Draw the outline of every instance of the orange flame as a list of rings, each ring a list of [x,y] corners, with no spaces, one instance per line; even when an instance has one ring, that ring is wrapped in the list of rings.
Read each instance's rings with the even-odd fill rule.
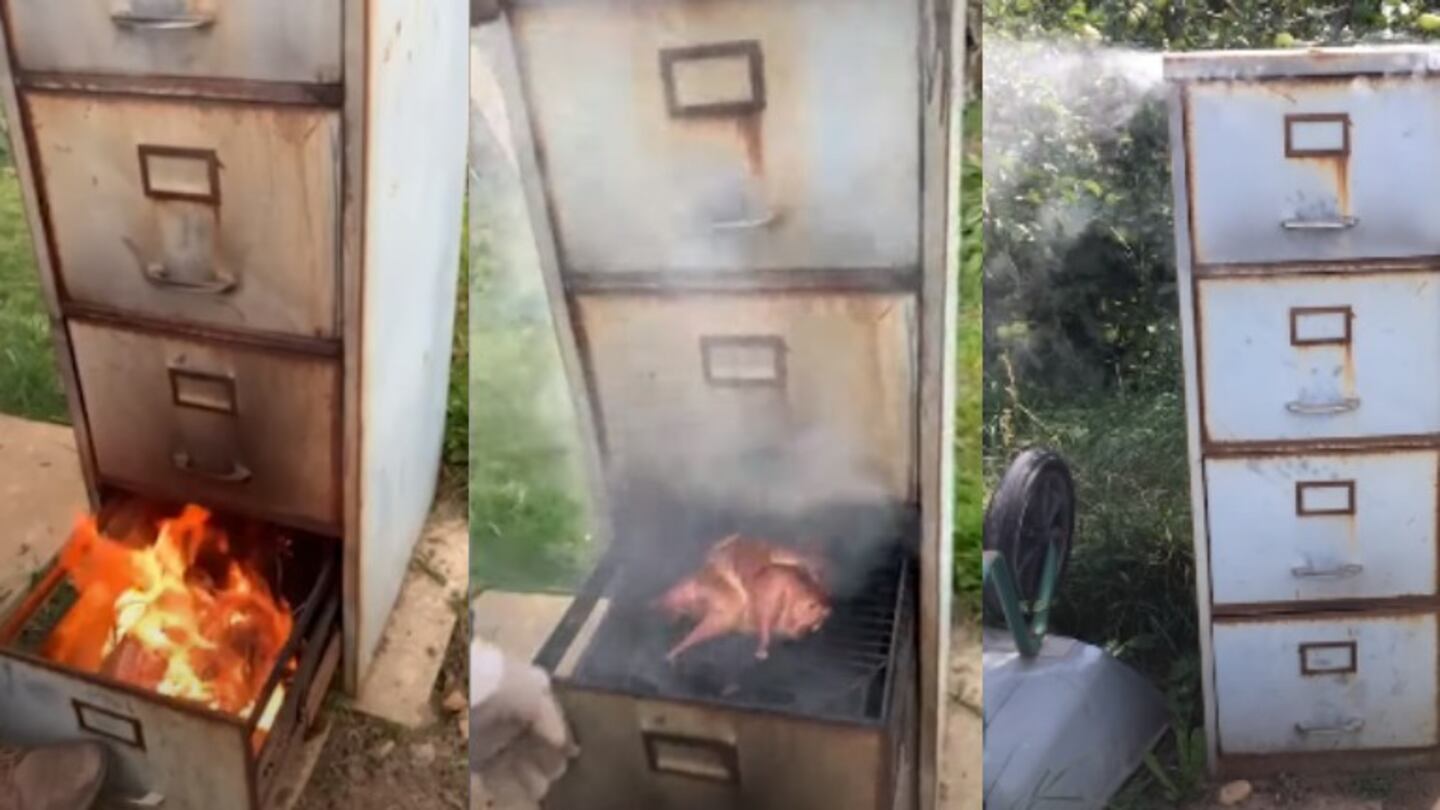
[[[142,548],[103,535],[93,517],[81,518],[59,560],[78,592],[78,599],[48,637],[42,652],[46,658],[79,670],[95,672],[166,695],[199,703],[212,709],[248,717],[294,626],[290,608],[272,595],[264,577],[230,556],[229,540],[224,532],[211,525],[209,511],[191,504],[175,518],[161,522],[155,542]],[[201,555],[219,555],[224,562],[224,575],[215,578],[212,566],[196,566]],[[266,706],[265,719],[272,720],[279,701],[279,688]]]

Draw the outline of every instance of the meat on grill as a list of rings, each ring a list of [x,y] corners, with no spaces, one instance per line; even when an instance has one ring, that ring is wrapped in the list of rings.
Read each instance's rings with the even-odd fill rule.
[[[798,639],[819,629],[830,613],[828,597],[822,585],[824,572],[820,557],[734,534],[720,541],[709,552],[701,569],[666,591],[657,602],[658,608],[673,619],[688,618],[698,620],[692,631],[669,652],[666,659],[672,662],[688,649],[711,639],[734,633],[758,635],[757,659],[767,658],[772,639]]]

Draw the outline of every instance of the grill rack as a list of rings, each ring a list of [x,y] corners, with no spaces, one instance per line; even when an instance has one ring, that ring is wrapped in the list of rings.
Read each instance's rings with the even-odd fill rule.
[[[671,666],[664,655],[689,629],[690,623],[673,623],[643,603],[629,601],[614,605],[602,621],[571,679],[576,685],[616,690],[642,697],[718,702],[728,707],[799,714],[809,717],[849,722],[883,722],[887,714],[885,699],[894,670],[894,650],[913,610],[911,592],[912,562],[899,543],[864,576],[862,586],[832,600],[832,613],[819,631],[800,640],[772,642],[768,659],[756,660],[754,636],[731,636],[713,640],[687,651]]]

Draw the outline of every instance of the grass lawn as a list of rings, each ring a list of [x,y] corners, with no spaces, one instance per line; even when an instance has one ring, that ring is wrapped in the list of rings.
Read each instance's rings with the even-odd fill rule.
[[[18,178],[5,153],[0,163],[0,412],[33,419],[60,422],[68,421],[65,398],[56,368],[48,321],[41,296],[27,224],[24,215]]]

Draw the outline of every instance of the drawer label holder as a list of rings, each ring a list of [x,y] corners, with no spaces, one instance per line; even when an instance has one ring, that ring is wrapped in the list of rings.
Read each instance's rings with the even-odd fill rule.
[[[1299,654],[1301,675],[1307,677],[1313,676],[1351,674],[1358,672],[1358,647],[1355,641],[1321,642],[1303,643],[1299,645]]]

